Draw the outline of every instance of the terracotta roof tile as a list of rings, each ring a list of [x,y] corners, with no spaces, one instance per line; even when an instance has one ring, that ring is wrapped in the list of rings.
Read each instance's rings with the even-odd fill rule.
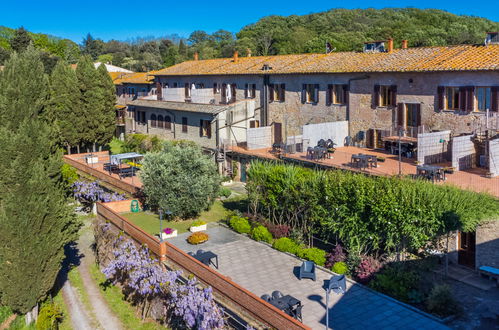
[[[114,85],[120,85],[124,83],[137,84],[153,84],[154,76],[149,72],[126,73],[120,72],[109,72],[109,74],[113,80]]]
[[[457,45],[458,46],[412,48],[404,49],[396,49],[390,53],[336,52],[328,54],[307,54],[249,57],[240,57],[236,63],[230,58],[189,61],[150,73],[154,75],[169,75],[173,76],[186,75],[222,75],[245,74],[263,74],[262,66],[267,63],[272,69],[267,72],[271,74],[316,73],[389,72],[458,71],[499,70],[499,45]]]

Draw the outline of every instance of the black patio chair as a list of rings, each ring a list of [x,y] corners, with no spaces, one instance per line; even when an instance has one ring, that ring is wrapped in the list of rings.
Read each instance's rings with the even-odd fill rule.
[[[276,290],[277,291],[273,291],[272,294],[272,298],[274,299],[278,299],[283,297],[283,295],[280,291]]]
[[[325,140],[324,139],[320,139],[317,144],[318,147],[327,147],[327,144]]]
[[[292,316],[296,319],[301,322],[303,322],[302,315],[302,310],[303,306],[302,305],[298,305],[293,311],[292,309]]]
[[[266,294],[265,294],[261,296],[261,299],[265,301],[270,302],[271,298],[270,295]]]

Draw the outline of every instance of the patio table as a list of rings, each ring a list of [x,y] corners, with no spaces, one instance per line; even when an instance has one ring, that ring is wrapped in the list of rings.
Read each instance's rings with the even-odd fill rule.
[[[297,299],[290,295],[287,295],[280,298],[270,300],[269,303],[290,315],[292,315],[292,310],[297,307],[301,305],[301,301]]]
[[[209,267],[211,263],[217,270],[219,266],[218,260],[218,256],[214,253],[211,251],[205,251],[207,252],[200,253],[196,253],[193,257],[198,260]],[[214,259],[217,262],[213,262]]]
[[[425,165],[418,165],[417,168],[417,172],[416,176],[424,178],[433,181],[431,182],[446,180],[446,175],[443,167],[439,166]]]
[[[377,158],[375,155],[359,154],[355,154],[351,156],[351,162],[352,166],[360,168],[377,167]]]

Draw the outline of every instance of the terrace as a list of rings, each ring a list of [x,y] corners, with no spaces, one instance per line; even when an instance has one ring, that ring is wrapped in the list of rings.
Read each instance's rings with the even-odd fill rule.
[[[113,187],[131,194],[135,194],[142,188],[142,184],[136,172],[132,173],[127,177],[116,171],[111,171],[104,165],[111,162],[111,156],[107,150],[102,152],[86,153],[64,155],[63,159],[64,162],[74,167],[78,170],[110,185]],[[91,158],[91,162],[87,160]]]

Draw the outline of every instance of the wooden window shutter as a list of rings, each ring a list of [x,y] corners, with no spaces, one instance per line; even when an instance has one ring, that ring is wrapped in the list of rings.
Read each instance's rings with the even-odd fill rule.
[[[474,107],[474,87],[472,86],[468,86],[467,89],[467,96],[466,105],[466,109],[468,112],[472,112]]]
[[[162,87],[160,82],[156,82],[156,93],[158,97],[158,100],[161,100],[162,98]]]
[[[203,135],[203,122],[205,121],[201,120],[200,119],[200,123],[199,136],[202,137]]]
[[[491,87],[491,109],[489,110],[497,112],[499,111],[499,86],[495,86]]]
[[[467,87],[459,87],[459,109],[462,111],[466,111],[467,89]]]
[[[422,119],[421,104],[416,104],[416,109],[417,115],[416,119],[417,127],[421,126],[422,124]]]
[[[314,103],[318,103],[319,101],[319,84],[315,84],[314,87]]]
[[[306,84],[303,84],[302,87],[302,94],[301,101],[303,104],[306,103],[307,96],[306,95],[307,91],[306,90],[307,87]]]
[[[404,113],[405,107],[404,103],[398,103],[397,108],[397,125],[400,127],[404,127]]]
[[[395,106],[397,103],[397,87],[396,85],[392,85],[390,86],[391,94],[391,98],[392,96],[391,102],[392,106]]]
[[[250,128],[255,128],[255,122],[256,121],[252,120],[250,122]]]
[[[380,90],[380,85],[374,85],[374,89],[373,93],[372,104],[373,108],[377,107],[379,106]]]
[[[211,138],[211,122],[208,122],[207,129],[207,137],[210,138]]]
[[[438,86],[437,89],[437,109],[435,110],[443,110],[444,108],[444,99],[445,87],[443,86]]]
[[[283,83],[279,86],[281,87],[280,90],[280,101],[283,102],[285,101],[285,84]]]
[[[214,83],[213,86],[213,94],[216,94],[217,92],[217,83]]]
[[[256,96],[256,84],[252,84],[251,95],[252,98],[255,98]]]
[[[346,83],[344,86],[343,84],[343,92],[344,102],[342,103],[347,104],[350,102],[348,102],[349,92],[349,87]]]
[[[249,88],[249,84],[246,83],[245,86],[245,98],[249,98],[250,97]]]
[[[330,106],[333,102],[333,86],[332,84],[328,84],[327,86],[326,101],[326,105]]]
[[[270,84],[269,87],[269,101],[272,102],[274,101],[274,84]]]

